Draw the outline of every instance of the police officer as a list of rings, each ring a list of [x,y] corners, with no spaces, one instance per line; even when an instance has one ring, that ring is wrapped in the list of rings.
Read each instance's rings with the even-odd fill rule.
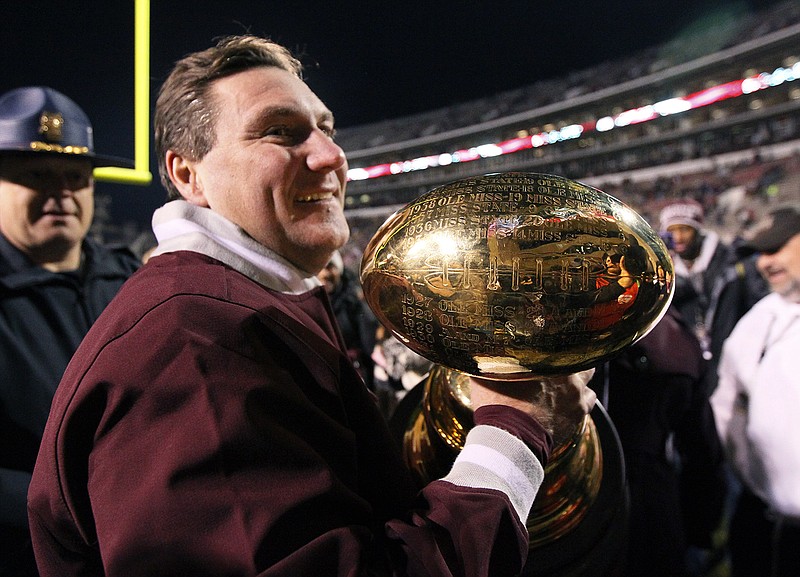
[[[131,252],[110,250],[87,237],[94,213],[93,169],[98,166],[132,167],[131,161],[95,154],[92,127],[86,114],[73,100],[49,87],[23,87],[0,96],[0,574],[20,576],[37,575],[28,533],[26,498],[28,486],[53,395],[70,358],[87,331],[124,282],[141,264]]]

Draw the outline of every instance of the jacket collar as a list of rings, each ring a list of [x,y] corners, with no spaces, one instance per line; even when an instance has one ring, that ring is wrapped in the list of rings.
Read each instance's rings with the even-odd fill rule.
[[[152,256],[179,251],[191,251],[206,255],[230,266],[258,283],[276,291],[294,294],[303,293],[321,285],[317,277],[299,269],[277,254],[257,242],[237,225],[210,209],[197,206],[182,200],[176,200],[168,203],[155,211],[153,218],[153,230],[159,243]]]
[[[11,244],[4,236],[0,233],[0,283],[10,288],[19,288],[71,274],[67,272],[52,272],[40,266],[27,257],[24,253]],[[106,253],[98,244],[86,237],[82,243],[82,265],[81,276],[85,278],[106,276],[111,277],[122,275],[129,276],[130,271],[122,272],[117,259],[108,259]]]

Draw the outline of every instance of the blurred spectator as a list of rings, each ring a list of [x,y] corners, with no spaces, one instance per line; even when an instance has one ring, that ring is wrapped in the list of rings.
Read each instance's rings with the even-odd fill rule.
[[[683,319],[691,326],[701,345],[704,357],[711,364],[706,374],[706,391],[709,395],[716,386],[716,368],[723,341],[730,333],[736,321],[758,301],[767,291],[765,283],[755,269],[752,259],[738,260],[732,247],[724,243],[716,232],[704,226],[704,210],[699,203],[691,199],[682,199],[667,205],[662,209],[659,219],[661,232],[669,247],[674,262],[675,292],[672,306],[676,307]]]
[[[374,389],[374,362],[371,356],[375,345],[375,337],[378,324],[377,320],[363,299],[363,294],[357,278],[344,264],[341,254],[337,251],[326,266],[318,275],[327,292],[351,361],[370,389]]]
[[[712,560],[713,533],[720,523],[723,511],[725,482],[722,466],[723,460],[707,396],[703,390],[703,373],[706,366],[698,341],[674,308],[670,308],[665,316],[647,336],[598,369],[590,385],[597,391],[618,431],[623,450],[630,497],[630,528],[625,567],[618,577],[682,577],[702,574],[688,563],[690,548],[695,554],[693,559]]]
[[[771,293],[756,304],[737,324],[724,346],[719,367],[719,384],[711,399],[717,428],[732,467],[742,484],[729,530],[732,577],[794,577],[800,574],[800,430],[797,425],[797,408],[800,404],[800,377],[797,370],[797,356],[800,349],[800,204],[773,209],[758,224],[751,235],[747,236],[741,250],[758,253],[756,265],[769,283]]]
[[[86,237],[94,216],[94,166],[133,166],[129,161],[94,154],[89,118],[70,98],[48,87],[24,87],[0,95],[0,376],[0,576],[38,576],[29,537],[26,496],[53,395],[71,356],[91,326],[122,285],[141,263],[127,250],[110,250]]]
[[[378,326],[376,334],[376,343],[372,356],[375,363],[375,387],[379,397],[381,408],[387,418],[391,417],[393,410],[405,394],[417,385],[430,370],[433,363],[410,349],[401,342],[382,326]]]
[[[144,263],[148,260],[150,256],[157,246],[158,242],[152,230],[147,230],[141,232],[130,244],[129,246],[132,252]]]

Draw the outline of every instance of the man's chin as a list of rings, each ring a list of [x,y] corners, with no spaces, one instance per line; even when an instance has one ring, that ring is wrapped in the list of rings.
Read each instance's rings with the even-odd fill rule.
[[[788,301],[795,303],[800,303],[800,283],[787,283],[782,285],[771,285],[771,289]]]
[[[41,244],[53,247],[69,247],[81,242],[83,236],[79,231],[71,230],[67,228],[52,231],[48,234],[43,236]]]

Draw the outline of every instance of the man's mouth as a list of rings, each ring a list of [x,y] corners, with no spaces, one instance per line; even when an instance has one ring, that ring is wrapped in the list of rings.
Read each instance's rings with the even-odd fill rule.
[[[779,270],[768,270],[770,271],[766,271],[765,276],[766,276],[768,280],[773,280],[782,276],[783,276],[783,271]]]
[[[305,203],[319,201],[328,199],[333,198],[334,194],[331,192],[325,192],[321,193],[317,193],[304,196],[296,198],[297,202],[301,202]]]

